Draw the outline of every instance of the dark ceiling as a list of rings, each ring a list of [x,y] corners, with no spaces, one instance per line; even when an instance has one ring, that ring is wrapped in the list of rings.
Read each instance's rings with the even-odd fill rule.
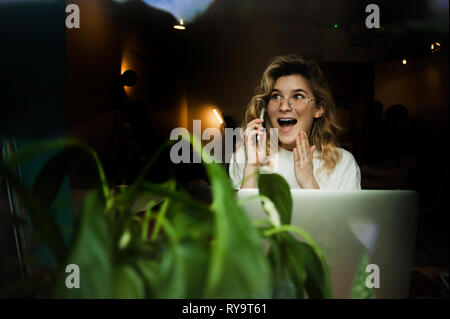
[[[447,30],[448,28],[448,1],[442,1],[434,0],[430,1],[420,0],[409,1],[405,0],[391,0],[373,1],[351,0],[340,1],[330,0],[215,0],[206,11],[199,20],[202,21],[213,19],[221,22],[246,23],[297,23],[310,26],[322,26],[326,27],[333,23],[345,24],[355,13],[363,12],[367,4],[374,3],[379,6],[383,23],[394,24],[400,24],[406,21],[429,19],[436,18],[441,10],[447,17]]]
[[[448,16],[448,0],[379,0],[375,1],[351,0],[340,1],[332,0],[213,0],[209,7],[193,21],[187,23],[188,28],[183,38],[191,44],[199,47],[198,51],[210,50],[213,46],[230,48],[238,44],[239,39],[246,42],[264,41],[268,46],[275,42],[267,37],[276,37],[275,43],[283,43],[283,51],[301,52],[305,55],[324,61],[349,62],[370,62],[383,61],[408,57],[422,57],[430,54],[430,44],[438,40],[442,45],[440,53],[447,54],[449,21]],[[156,35],[163,43],[167,32],[177,20],[171,13],[150,7],[140,0],[132,0],[119,4],[113,4],[126,24],[132,24],[142,31],[144,38],[148,39]],[[380,9],[381,29],[368,29],[365,25],[365,20],[369,13],[364,12],[368,3],[376,3]],[[338,25],[337,29],[332,28],[334,24]]]
[[[315,37],[317,42],[329,40],[323,36],[323,31],[333,29],[333,25],[337,24],[340,32],[344,32],[347,43],[354,47],[363,48],[375,48],[379,51],[376,56],[378,60],[384,60],[391,59],[406,55],[411,56],[422,56],[429,53],[429,46],[432,41],[440,41],[446,48],[448,41],[448,0],[434,0],[430,1],[420,0],[410,1],[402,0],[390,1],[386,0],[378,1],[349,0],[343,1],[325,0],[215,0],[206,11],[192,23],[192,29],[215,30],[229,29],[233,32],[258,25],[272,25],[287,31],[295,30],[284,36],[285,41],[292,42],[301,40],[305,32],[316,32],[310,37]],[[365,28],[365,20],[368,14],[365,10],[368,3],[376,3],[380,9],[381,29],[369,29]],[[374,55],[368,54],[368,60],[374,60]],[[342,45],[342,42],[336,41],[336,43]]]

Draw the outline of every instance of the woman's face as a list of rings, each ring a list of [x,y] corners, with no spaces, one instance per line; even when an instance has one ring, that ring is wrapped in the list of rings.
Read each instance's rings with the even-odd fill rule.
[[[322,107],[317,107],[313,95],[305,78],[300,75],[280,76],[276,81],[273,89],[269,97],[268,111],[268,115],[271,126],[278,129],[278,136],[281,146],[286,149],[291,150],[296,147],[296,137],[299,136],[300,132],[305,131],[309,135],[314,118],[320,118],[324,112]],[[291,106],[287,101],[291,97]],[[296,100],[299,105],[294,105]],[[306,100],[311,98],[312,101]],[[279,99],[282,99],[281,104]]]

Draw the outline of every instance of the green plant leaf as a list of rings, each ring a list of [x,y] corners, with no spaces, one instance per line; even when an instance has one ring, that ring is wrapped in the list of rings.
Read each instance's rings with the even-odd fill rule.
[[[288,233],[283,233],[283,237],[287,246],[292,253],[292,258],[297,257],[296,258],[301,261],[302,265],[306,275],[306,279],[304,282],[305,289],[309,298],[331,298],[331,289],[327,270],[322,263],[319,257],[310,245],[299,241]],[[287,263],[294,268],[295,262],[293,258],[291,263]],[[289,270],[292,274],[293,269]]]
[[[210,245],[207,230],[205,230],[205,216],[204,212],[197,212],[193,211],[181,201],[168,201],[165,209],[165,213],[160,216],[153,216],[153,218],[158,219],[161,225],[163,230],[155,243],[160,247],[160,256],[154,256],[151,260],[156,262],[155,264],[143,263],[139,264],[140,270],[144,275],[147,285],[147,289],[150,293],[152,298],[202,298],[204,294],[205,284],[205,274],[208,270],[209,250]],[[198,217],[203,218],[203,221],[197,220]],[[212,217],[209,222],[212,223]],[[198,225],[194,224],[196,220]]]
[[[154,297],[159,298],[184,298],[186,294],[185,263],[177,234],[166,218],[165,211],[162,216],[156,217],[164,229],[163,236],[158,238],[161,244],[162,250],[162,254],[159,265],[155,287],[151,287],[151,289],[154,293]],[[166,213],[167,211],[171,202],[167,202]],[[168,242],[163,239],[167,238]]]
[[[40,200],[42,207],[44,211],[49,211],[56,197],[67,174],[69,167],[69,161],[77,150],[68,148],[70,149],[62,149],[58,154],[51,158],[44,166],[39,173],[34,183],[32,190],[32,194]]]
[[[158,283],[160,279],[159,273],[160,263],[158,259],[154,258],[150,259],[146,258],[137,258],[134,264],[136,269],[140,275],[141,278],[144,285],[146,297],[149,298],[155,298],[159,290]]]
[[[154,297],[167,299],[168,298],[203,298],[206,283],[205,274],[208,269],[209,245],[200,245],[194,241],[180,242],[173,246],[167,247],[161,260],[157,283],[153,288],[154,293]]]
[[[180,202],[172,201],[168,212],[168,216],[180,240],[186,240],[195,241],[200,244],[210,240],[213,236],[214,228],[214,217],[212,213],[206,214],[203,212],[185,206]]]
[[[102,164],[101,163],[95,150],[88,146],[87,144],[80,140],[75,138],[61,138],[57,139],[45,139],[34,142],[31,144],[23,147],[20,151],[10,155],[7,159],[4,160],[4,166],[11,169],[12,168],[19,163],[28,159],[42,152],[56,150],[71,148],[76,148],[82,150],[91,157],[96,165],[98,171],[102,189],[105,200],[109,200],[109,190],[108,185]],[[108,206],[111,203],[107,202]]]
[[[331,283],[327,264],[320,249],[312,240],[306,232],[291,225],[284,225],[280,227],[264,230],[263,233],[270,242],[269,257],[276,280],[274,284],[274,298],[303,298],[305,290],[309,298],[331,298]],[[299,233],[307,239],[306,243],[299,241],[287,231]]]
[[[289,231],[290,232],[295,233],[299,235],[304,238],[305,242],[311,247],[316,255],[319,259],[321,263],[321,267],[324,271],[324,277],[326,280],[325,286],[329,288],[325,289],[330,293],[326,294],[330,297],[324,297],[327,298],[331,298],[331,285],[330,278],[327,261],[323,252],[317,244],[313,240],[311,236],[304,230],[296,226],[292,225],[282,225],[282,226],[275,228],[268,229],[263,232],[264,236],[268,236]]]
[[[175,142],[170,140],[169,140],[158,148],[150,159],[145,165],[143,169],[139,173],[136,179],[130,187],[124,189],[121,195],[121,200],[124,206],[124,210],[128,210],[131,206],[136,196],[140,189],[142,184],[145,180],[146,175],[157,159],[162,153],[162,152]]]
[[[214,219],[211,213],[207,214],[200,212],[189,207],[180,202],[171,201],[167,211],[167,218],[170,219],[173,231],[176,235],[177,239],[174,243],[177,247],[177,251],[180,262],[177,266],[182,265],[181,278],[185,283],[184,288],[184,294],[183,298],[201,298],[205,295],[206,279],[205,275],[208,271],[210,256],[211,238],[213,238],[213,231]]]
[[[170,204],[170,197],[167,197],[164,201],[158,214],[157,213],[156,222],[151,238],[153,242],[156,239],[158,235],[161,224],[165,219],[165,215]],[[176,184],[172,181],[168,181],[165,186],[170,191],[174,191]]]
[[[140,299],[145,297],[145,288],[144,283],[141,277],[133,266],[125,264],[121,264],[123,265],[116,266],[113,271],[114,293],[113,297],[119,299]]]
[[[250,222],[248,218],[236,202],[234,196],[234,191],[231,185],[227,174],[222,167],[218,165],[210,155],[202,151],[201,143],[193,136],[192,141],[194,149],[198,154],[202,154],[202,158],[212,187],[213,202],[211,206],[214,215],[215,231],[215,239],[212,245],[211,257],[206,288],[206,298],[249,298],[260,297],[270,289],[271,274],[268,262],[262,250],[262,243],[260,235]]]
[[[180,242],[181,252],[184,261],[184,274],[186,285],[186,290],[184,298],[195,298],[193,299],[203,298],[205,292],[206,284],[205,275],[208,271],[208,262],[210,259],[210,244],[197,239],[187,241],[187,240]]]
[[[105,204],[102,194],[97,190],[89,193],[82,202],[79,213],[80,219],[74,243],[62,270],[61,269],[60,279],[56,282],[54,292],[54,297],[61,298],[113,298],[113,244],[105,213]],[[80,272],[80,288],[74,289],[68,289],[65,285],[65,279],[68,274],[63,273],[66,264],[73,264],[78,265]]]
[[[267,255],[267,257],[270,263],[272,271],[272,294],[271,298],[277,299],[281,298],[282,299],[293,298],[291,297],[295,295],[295,291],[289,283],[289,279],[285,266],[282,252],[279,241],[273,236],[268,238],[269,244],[269,249]]]
[[[201,203],[195,201],[186,193],[178,191],[173,190],[167,187],[167,185],[162,185],[156,184],[149,182],[142,182],[141,189],[151,192],[151,193],[168,197],[173,201],[177,201],[181,202],[185,205],[200,212],[204,212],[210,214],[211,212],[209,207]]]
[[[375,298],[373,289],[366,286],[366,280],[368,275],[366,272],[366,268],[369,263],[369,255],[366,250],[362,257],[356,274],[353,281],[352,287],[350,293],[349,298],[354,299],[370,299]]]
[[[280,244],[282,252],[282,260],[289,278],[292,282],[294,286],[295,290],[295,298],[304,298],[304,292],[307,276],[305,264],[305,260],[303,260],[302,251],[300,247],[293,241],[289,238],[288,233],[281,233],[279,236],[281,240]]]
[[[260,174],[258,181],[259,193],[269,198],[274,204],[280,216],[280,220],[282,224],[291,224],[291,219],[293,204],[289,185],[281,175],[277,174]]]
[[[145,213],[143,220],[141,222],[141,241],[146,241],[148,238],[148,232],[151,220],[152,214],[152,208],[158,203],[154,200],[151,200],[147,203]]]

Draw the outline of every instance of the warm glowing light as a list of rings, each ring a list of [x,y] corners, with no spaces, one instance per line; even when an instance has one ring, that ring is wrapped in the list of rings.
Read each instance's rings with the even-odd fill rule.
[[[184,25],[184,23],[183,19],[180,18],[179,20],[179,24],[177,25],[172,26],[176,29],[183,30],[187,29],[186,28]]]
[[[403,59],[402,62],[403,64],[407,64],[407,60],[405,59]]]
[[[221,125],[222,123],[223,125],[223,121],[221,117],[215,108],[213,108],[213,111],[215,114]]]
[[[126,54],[123,54],[121,63],[121,67],[120,74],[122,74],[128,69],[130,69],[130,64],[128,60],[125,55]]]
[[[440,46],[441,46],[439,42],[435,42],[431,44],[431,49],[432,53],[434,53],[440,50],[441,49]]]
[[[132,61],[127,54],[127,52],[125,49],[122,54],[121,63],[121,67],[120,74],[123,74],[126,70],[131,69],[135,69],[132,63]],[[133,88],[128,86],[123,86],[123,88],[127,96],[130,96],[133,90]]]

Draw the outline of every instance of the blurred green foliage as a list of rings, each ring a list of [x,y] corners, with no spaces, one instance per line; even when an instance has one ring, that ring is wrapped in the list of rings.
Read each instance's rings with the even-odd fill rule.
[[[281,176],[274,174],[261,175],[259,179],[260,194],[257,199],[263,202],[269,216],[275,214],[281,223],[274,222],[273,216],[258,225],[252,224],[235,198],[235,194],[225,170],[203,151],[202,156],[212,190],[213,202],[209,205],[196,201],[173,180],[160,184],[150,183],[143,178],[151,168],[153,160],[148,163],[134,183],[126,187],[108,184],[103,168],[95,151],[81,141],[72,139],[42,141],[39,146],[24,151],[0,162],[1,177],[11,183],[30,212],[36,231],[36,241],[45,243],[50,247],[58,262],[57,266],[45,270],[7,288],[2,292],[5,297],[32,298],[269,298],[290,297],[331,298],[329,273],[325,257],[305,231],[291,225],[292,201],[289,186]],[[82,150],[91,156],[99,174],[99,187],[91,191],[84,199],[77,213],[77,222],[74,239],[68,244],[61,240],[61,230],[57,227],[48,211],[52,201],[51,196],[42,196],[47,188],[56,194],[54,182],[44,177],[55,169],[61,170],[61,163],[55,166],[55,160],[43,169],[38,181],[38,187],[30,191],[14,176],[12,166],[44,149],[63,148],[63,152]],[[64,267],[69,264],[77,264],[80,270],[80,288],[68,289],[65,284],[67,274]],[[143,193],[149,199],[144,213],[137,213],[132,209],[133,205]],[[200,142],[190,137],[195,150],[201,152]],[[297,233],[304,237],[304,243],[298,240],[290,233]],[[168,144],[162,146],[155,157],[165,148]],[[61,153],[56,160],[65,158]],[[269,244],[268,249],[263,249],[264,244]]]

